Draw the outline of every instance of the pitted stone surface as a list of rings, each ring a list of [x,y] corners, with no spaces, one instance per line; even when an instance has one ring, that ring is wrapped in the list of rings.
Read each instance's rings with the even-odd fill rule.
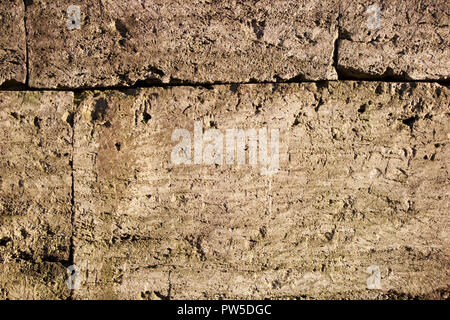
[[[333,64],[334,41],[337,37],[338,0],[321,1],[268,1],[211,1],[199,0],[187,2],[183,0],[131,1],[78,1],[80,16],[80,28],[72,27],[71,20],[76,24],[75,11],[68,10],[72,2],[63,0],[35,0],[27,8],[28,41],[30,58],[30,83],[32,87],[47,88],[64,87],[68,88],[89,87],[124,86],[132,85],[139,81],[171,83],[255,82],[288,80],[293,78],[313,80],[338,79]]]
[[[448,229],[449,90],[443,86],[423,83],[332,82],[321,84],[299,84],[156,88],[120,91],[85,92],[76,98],[79,104],[75,118],[74,171],[75,212],[74,263],[83,270],[82,288],[75,292],[74,298],[141,298],[145,299],[260,298],[442,298],[448,294],[449,276],[449,238]],[[170,151],[178,143],[171,140],[173,130],[183,128],[193,134],[195,121],[201,121],[204,131],[214,128],[225,134],[226,129],[279,128],[279,172],[268,176],[261,175],[260,166],[236,165],[172,164]],[[381,290],[367,290],[367,268],[372,265],[380,266]]]
[[[450,7],[447,0],[413,0],[409,1],[395,0],[391,1],[343,0],[341,3],[340,38],[338,50],[338,70],[342,76],[367,79],[394,78],[406,80],[445,80],[450,78],[450,53],[449,49],[450,33],[449,21],[450,13]],[[377,6],[379,10],[379,20],[377,16],[377,9],[372,6]]]
[[[0,92],[0,280],[0,299],[54,299],[67,298],[69,294],[64,282],[70,253],[72,226],[71,220],[72,214],[72,172],[71,168],[72,152],[72,128],[70,124],[73,112],[73,93],[52,92],[28,92]]]
[[[351,0],[305,1],[179,0],[131,1],[5,0],[0,3],[0,85],[3,90],[48,89],[53,91],[0,91],[0,299],[9,299],[359,299],[448,299],[450,291],[449,177],[450,102],[448,85],[450,60],[448,0],[379,1]],[[224,163],[235,152],[229,153],[227,133],[233,129],[256,135],[256,145],[241,146],[246,161]],[[274,146],[274,136],[279,153],[268,176],[260,154]],[[81,288],[72,291],[67,288],[67,266],[76,265]],[[380,270],[380,287],[369,289],[368,282]],[[223,160],[219,163],[206,163],[211,156]],[[343,79],[365,79],[373,81],[348,81]]]
[[[24,16],[24,4],[23,0],[2,0],[0,3],[0,85],[4,84],[5,82],[14,84],[19,83],[25,83],[27,71],[26,68],[26,42]]]

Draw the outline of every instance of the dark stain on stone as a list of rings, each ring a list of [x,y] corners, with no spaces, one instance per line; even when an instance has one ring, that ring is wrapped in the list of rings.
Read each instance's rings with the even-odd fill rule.
[[[380,85],[379,83],[375,90],[375,93],[378,94],[378,95],[383,93],[383,84],[380,83]]]
[[[239,87],[239,84],[231,84],[230,86],[230,90],[232,93],[236,93]]]
[[[115,26],[116,28],[119,32],[122,38],[127,38],[129,32],[126,26],[121,20],[117,19],[115,21]]]
[[[264,20],[260,22],[259,22],[254,19],[253,19],[251,23],[253,30],[256,35],[257,39],[261,39],[263,37],[264,33],[265,26],[265,22]]]
[[[11,240],[11,238],[7,237],[3,237],[5,238],[0,239],[0,246],[6,246]]]
[[[320,107],[324,104],[324,102],[322,98],[321,96],[316,107],[314,108],[315,112],[318,112]]]
[[[440,98],[442,92],[441,88],[437,87],[435,90],[437,97]]]
[[[41,127],[40,125],[41,119],[37,117],[35,117],[33,121],[35,127],[39,130]]]
[[[160,77],[164,76],[165,73],[160,69],[157,68],[153,66],[149,66],[148,69],[150,71],[153,73],[154,73],[160,76]]]
[[[107,100],[103,98],[99,98],[96,102],[93,110],[91,116],[93,121],[100,120],[104,120],[104,118],[106,114],[108,108],[108,104]]]

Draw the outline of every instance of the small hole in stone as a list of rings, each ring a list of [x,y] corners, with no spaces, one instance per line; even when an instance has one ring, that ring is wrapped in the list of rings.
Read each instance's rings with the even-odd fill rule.
[[[42,128],[40,126],[40,123],[41,119],[37,117],[35,117],[33,122],[36,128],[37,127],[38,129]]]

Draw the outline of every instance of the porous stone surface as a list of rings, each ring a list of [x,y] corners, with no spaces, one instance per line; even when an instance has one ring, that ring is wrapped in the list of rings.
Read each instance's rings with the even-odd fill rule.
[[[357,0],[341,0],[341,12],[339,21],[340,37],[338,48],[338,70],[342,76],[367,79],[384,78],[396,78],[406,80],[445,80],[450,78],[450,29],[449,25],[450,9],[448,1],[444,0],[412,0],[408,1],[398,0],[387,1]],[[376,9],[371,9],[370,6],[378,6],[380,14],[378,25],[376,15]]]
[[[27,71],[26,66],[26,42],[24,16],[24,0],[5,0],[0,2],[0,85],[5,83],[10,84],[21,83],[25,83]]]
[[[86,91],[76,95],[77,111],[74,121],[74,262],[81,270],[81,288],[72,294],[75,299],[98,298],[144,299],[265,298],[447,298],[450,279],[448,217],[449,189],[449,89],[438,84],[414,83],[346,82],[246,85],[133,89],[121,91]],[[174,129],[186,129],[193,138],[195,121],[201,121],[204,133],[214,128],[224,135],[227,129],[279,129],[279,171],[271,175],[262,175],[260,161],[256,166],[231,164],[173,164],[170,154],[178,141],[171,141]],[[382,289],[367,290],[368,266],[379,266]]]
[[[190,83],[250,82],[279,81],[294,79],[322,80],[338,79],[333,64],[334,43],[338,35],[337,26],[338,0],[239,1],[234,0],[218,1],[197,0],[193,1],[176,0],[136,1],[132,0],[116,1],[92,1],[82,0],[75,3],[64,0],[33,0],[27,7],[30,86],[42,88],[63,87],[67,88],[121,86],[133,85],[137,82]],[[76,21],[69,5],[78,5],[80,10],[80,29],[67,22]]]
[[[448,86],[450,59],[449,6],[446,0],[377,1],[352,0],[249,0],[68,1],[64,0],[6,0],[0,2],[0,86],[5,90],[58,89],[50,91],[0,91],[0,299],[448,299],[450,280],[449,188],[450,92]],[[249,143],[240,150],[246,155],[244,163],[226,160],[241,153],[229,150],[228,130],[255,134],[257,147]],[[80,287],[69,291],[67,268],[74,264],[79,272],[70,277],[80,281]],[[270,175],[261,155],[268,147],[274,166]],[[379,288],[369,288],[370,281],[380,272]],[[222,161],[206,163],[212,157]]]
[[[65,285],[66,271],[70,256],[70,243],[72,232],[72,172],[71,168],[73,131],[70,124],[73,105],[73,94],[58,92],[4,92],[0,93],[0,281],[0,300],[9,299],[66,299],[70,293]]]

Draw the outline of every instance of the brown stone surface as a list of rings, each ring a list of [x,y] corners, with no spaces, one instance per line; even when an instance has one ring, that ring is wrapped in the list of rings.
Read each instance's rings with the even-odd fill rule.
[[[25,83],[27,70],[26,69],[26,42],[24,16],[24,4],[23,0],[2,0],[0,3],[0,85],[6,83]]]
[[[338,5],[336,0],[238,1],[173,0],[141,1],[91,1],[35,0],[27,8],[30,86],[42,88],[65,87],[69,88],[86,87],[127,86],[143,80],[167,83],[186,82],[193,83],[269,81],[296,79],[321,80],[338,78],[333,65],[334,42],[338,35],[337,28]],[[69,30],[67,26],[67,9],[72,3],[80,6],[81,20],[80,29]]]
[[[340,35],[338,54],[338,71],[344,76],[370,79],[387,77],[393,78],[422,80],[426,79],[441,80],[450,78],[450,29],[449,25],[450,9],[448,0],[412,0],[408,1],[400,0],[385,1],[359,0],[343,0],[341,4]],[[370,29],[368,23],[370,15],[367,11],[370,5],[378,5],[380,9],[380,19],[379,28]]]
[[[0,2],[0,87],[9,90],[20,87],[59,89],[51,91],[0,91],[0,299],[321,299],[449,299],[450,291],[449,175],[450,93],[447,83],[450,68],[449,29],[450,6],[446,0],[377,1],[352,0],[249,0],[191,0],[120,1],[6,0]],[[249,165],[249,158],[265,148],[247,145],[245,163],[206,164],[202,154],[198,164],[196,143],[175,152],[180,133],[194,139],[197,124],[202,124],[202,135],[215,134],[222,138],[223,163],[228,156],[227,130],[279,129],[279,160],[272,175],[266,175],[260,157]],[[79,268],[80,289],[67,289],[67,267],[73,264]],[[380,268],[380,289],[368,288],[369,268]],[[189,164],[174,164],[172,157],[189,157]],[[204,140],[203,151],[211,150],[212,144]],[[371,79],[370,83],[343,79]],[[381,11],[377,22],[376,5]]]
[[[66,120],[71,120],[70,113],[73,107],[73,93],[52,92],[0,92],[0,299],[50,299],[67,298],[70,292],[65,286],[66,270],[70,252],[72,206],[71,201],[72,172],[70,162],[72,158],[72,128]]]
[[[74,298],[200,299],[207,298],[441,298],[447,297],[450,276],[448,218],[449,188],[449,89],[441,85],[424,83],[331,82],[322,84],[260,85],[154,88],[121,91],[85,92],[76,97],[78,106],[75,118],[74,155],[75,230],[74,243],[74,263],[81,268],[81,289],[74,292]],[[174,165],[169,157],[175,144],[170,138],[174,129],[183,128],[192,133],[195,120],[202,121],[204,129],[216,128],[224,134],[226,129],[279,128],[280,169],[276,174],[263,176],[258,165]],[[370,265],[380,266],[382,290],[367,290],[367,269]]]

